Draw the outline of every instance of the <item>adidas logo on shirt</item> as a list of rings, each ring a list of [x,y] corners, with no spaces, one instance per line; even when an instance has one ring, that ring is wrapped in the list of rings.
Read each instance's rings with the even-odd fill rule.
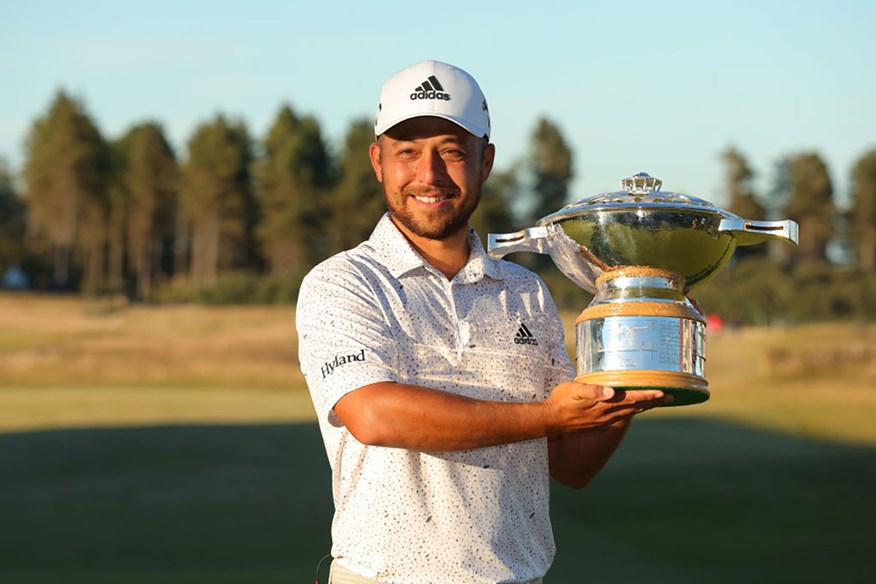
[[[538,342],[531,332],[522,322],[514,339],[515,344],[523,344],[537,346]]]
[[[451,96],[448,93],[444,92],[444,88],[435,76],[431,75],[409,95],[411,100],[424,99],[428,99],[451,100]]]

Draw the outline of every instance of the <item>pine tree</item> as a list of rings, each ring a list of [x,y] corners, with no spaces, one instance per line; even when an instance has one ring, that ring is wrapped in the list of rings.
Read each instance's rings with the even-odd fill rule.
[[[131,132],[109,143],[110,169],[108,177],[108,192],[107,261],[107,286],[113,293],[121,293],[125,286],[125,258],[126,250],[125,235],[127,230],[129,195],[129,190],[127,182],[127,171],[131,137]]]
[[[721,158],[725,165],[725,187],[728,203],[727,210],[745,219],[762,220],[766,218],[766,210],[753,191],[752,184],[754,173],[743,154],[731,146],[721,153]],[[744,246],[737,248],[735,255],[740,259],[747,257],[764,256],[769,248],[763,244],[753,246]]]
[[[265,141],[265,155],[258,167],[258,198],[262,215],[257,235],[272,273],[303,270],[325,254],[326,240],[324,199],[331,182],[331,160],[321,134],[320,126],[314,117],[306,116],[299,119],[288,105],[282,107]]]
[[[835,208],[832,200],[833,190],[827,167],[822,158],[816,153],[809,152],[795,155],[789,158],[787,164],[787,179],[790,189],[785,210],[785,215],[799,224],[799,247],[791,251],[794,257],[807,262],[824,262],[827,258],[827,247],[834,233]]]
[[[131,129],[128,135],[127,164],[125,180],[128,195],[127,214],[127,254],[130,271],[135,280],[137,297],[143,299],[149,298],[156,279],[167,275],[171,268],[169,260],[174,233],[177,196],[180,181],[178,165],[173,151],[166,139],[160,125],[153,122],[139,125]]]
[[[79,102],[59,90],[46,115],[34,121],[27,140],[25,169],[26,197],[29,208],[29,227],[36,237],[45,241],[50,251],[53,272],[52,281],[54,287],[68,289],[75,286],[75,272],[84,271],[84,288],[92,292],[99,288],[103,277],[108,205],[106,187],[109,163],[108,148],[100,133]]]
[[[249,167],[252,157],[251,143],[243,122],[230,122],[218,114],[212,122],[201,124],[188,141],[188,159],[183,167],[183,179],[179,209],[187,232],[191,234],[191,279],[197,286],[209,286],[214,284],[220,271],[238,267],[249,267],[253,264],[252,233],[255,221],[255,210],[249,183]]]
[[[15,189],[12,176],[5,161],[0,158],[0,275],[4,274],[9,267],[20,267],[24,260],[24,241],[26,229],[26,206],[19,196]]]
[[[856,262],[860,269],[870,271],[876,269],[876,148],[861,156],[854,166],[852,174],[853,183],[852,190],[852,205],[850,219]]]
[[[742,153],[731,146],[721,153],[721,157],[725,165],[725,188],[727,196],[728,205],[727,209],[741,217],[754,220],[762,220],[766,218],[766,211],[764,206],[758,199],[752,188],[752,183],[755,173]]]
[[[376,179],[368,153],[370,144],[374,141],[373,123],[363,119],[354,122],[348,129],[339,164],[339,180],[331,195],[329,211],[326,215],[330,222],[327,231],[331,237],[330,252],[337,252],[354,247],[369,237],[376,224],[386,209],[382,187]]]
[[[573,176],[573,153],[557,125],[545,118],[540,118],[537,123],[531,142],[531,156],[533,168],[536,199],[531,219],[533,221],[558,210],[569,202],[569,184]]]
[[[520,225],[515,224],[509,202],[519,196],[520,189],[518,177],[514,169],[504,172],[494,170],[484,186],[480,203],[477,209],[471,218],[470,223],[482,238],[482,242],[486,245],[486,238],[489,233],[506,233],[518,229]]]

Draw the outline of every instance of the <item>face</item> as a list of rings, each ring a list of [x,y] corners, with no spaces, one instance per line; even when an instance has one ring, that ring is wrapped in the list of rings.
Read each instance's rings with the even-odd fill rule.
[[[398,124],[379,137],[378,142],[371,147],[370,154],[373,167],[378,179],[383,185],[386,203],[394,222],[409,236],[439,241],[465,231],[469,218],[479,203],[482,185],[489,175],[493,164],[494,147],[483,139],[475,137],[453,122],[433,117],[418,117]]]

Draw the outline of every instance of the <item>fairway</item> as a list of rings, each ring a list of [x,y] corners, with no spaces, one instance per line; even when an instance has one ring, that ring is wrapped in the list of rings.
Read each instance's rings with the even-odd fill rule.
[[[2,583],[140,583],[311,582],[318,559],[329,551],[332,506],[328,464],[297,365],[291,308],[130,307],[65,298],[0,295],[0,576]],[[876,381],[874,328],[832,323],[776,330],[744,329],[709,338],[707,371],[714,397],[703,405],[650,412],[639,418],[618,453],[591,486],[580,492],[553,485],[552,515],[559,551],[546,583],[609,582],[860,582],[876,572],[876,559],[869,550],[876,537]]]
[[[309,423],[247,426],[160,426],[145,428],[46,431],[0,435],[0,457],[3,467],[0,506],[4,527],[0,532],[0,581],[14,583],[292,583],[312,581],[316,562],[329,550],[330,482],[317,426]],[[641,419],[612,462],[589,488],[580,493],[554,485],[552,513],[559,551],[548,581],[556,583],[597,582],[856,582],[876,568],[869,546],[874,542],[876,465],[873,449],[804,439],[741,427],[714,419]]]

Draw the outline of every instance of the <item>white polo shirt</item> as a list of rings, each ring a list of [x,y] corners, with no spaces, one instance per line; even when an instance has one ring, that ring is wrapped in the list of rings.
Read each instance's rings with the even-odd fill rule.
[[[544,576],[556,552],[549,517],[549,481],[546,439],[453,452],[422,452],[397,448],[364,446],[349,433],[331,409],[343,395],[367,384],[386,381],[420,385],[483,400],[528,402],[544,400],[555,385],[573,378],[575,373],[565,350],[562,325],[546,287],[536,275],[516,264],[488,258],[474,230],[469,233],[471,252],[467,265],[451,281],[420,257],[386,214],[367,241],[316,266],[301,284],[297,308],[300,363],[316,409],[331,468],[335,511],[332,529],[333,555],[340,564],[361,575],[392,584],[523,582]]]

